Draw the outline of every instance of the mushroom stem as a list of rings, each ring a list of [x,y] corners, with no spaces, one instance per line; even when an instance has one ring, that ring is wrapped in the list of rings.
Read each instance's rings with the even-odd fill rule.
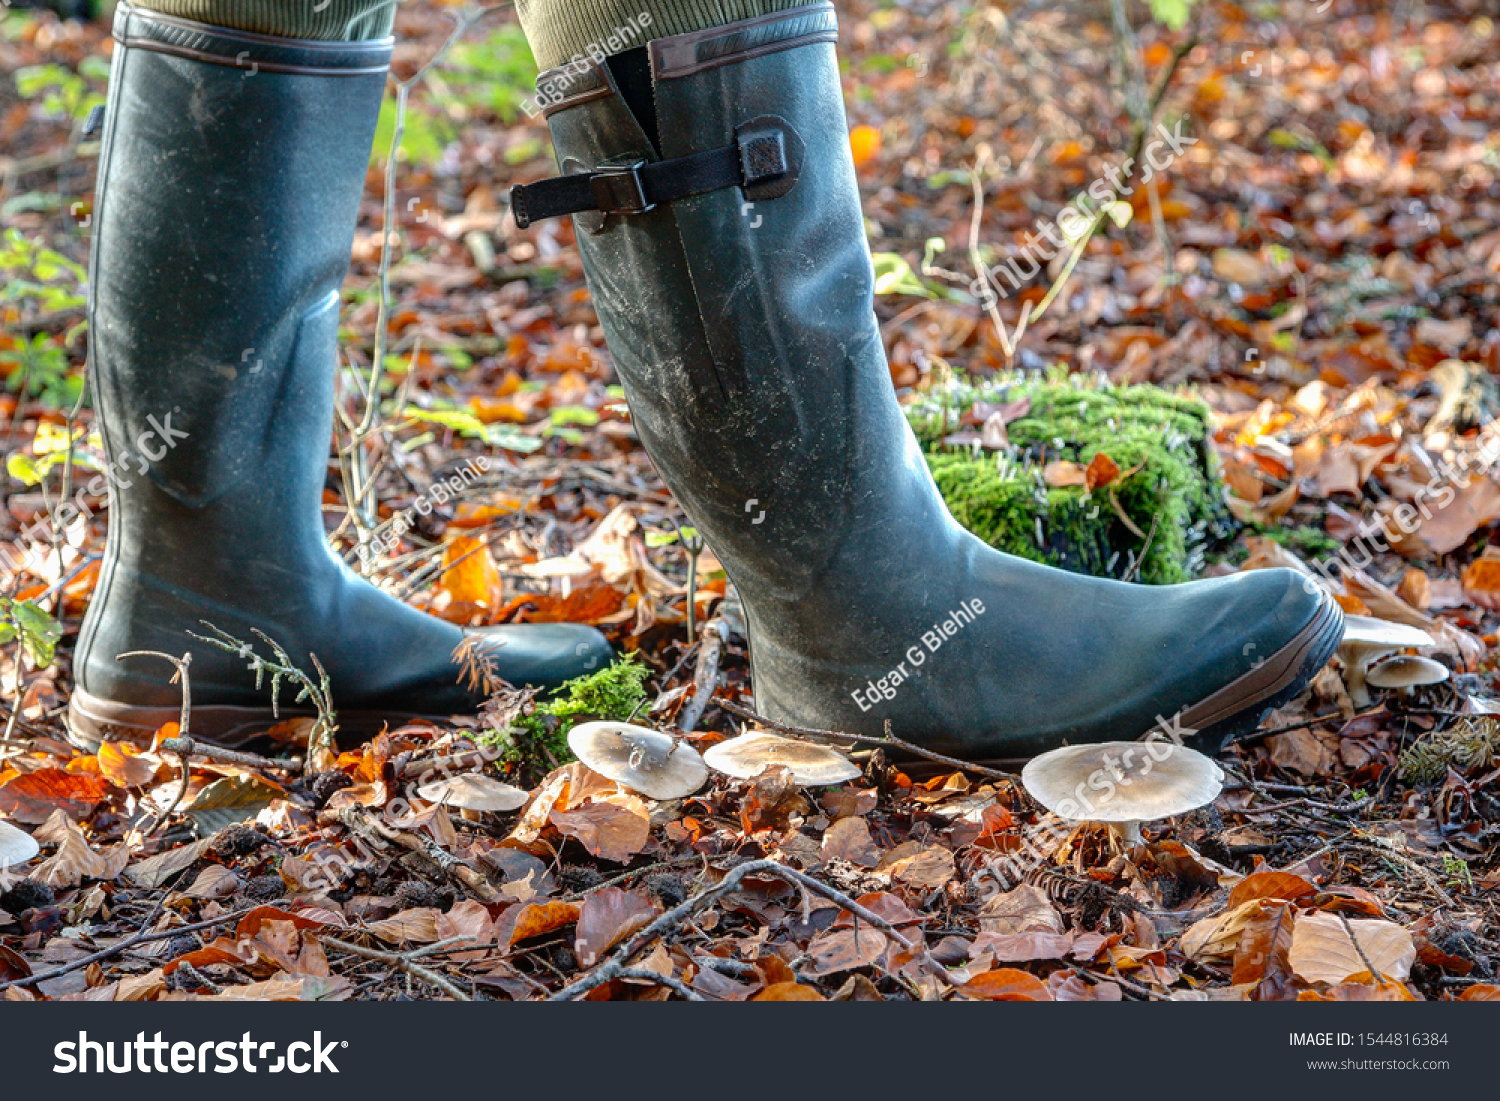
[[[1366,677],[1370,661],[1362,657],[1351,661],[1346,669],[1344,679],[1347,692],[1353,705],[1362,710],[1371,706],[1373,702],[1368,689]]]
[[[1143,839],[1139,820],[1107,823],[1111,834],[1123,845],[1135,846],[1143,843]]]

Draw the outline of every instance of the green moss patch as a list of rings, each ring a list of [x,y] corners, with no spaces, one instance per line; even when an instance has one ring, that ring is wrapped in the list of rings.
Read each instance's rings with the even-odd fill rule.
[[[906,409],[947,506],[961,524],[997,549],[1038,562],[1096,576],[1133,577],[1154,585],[1188,580],[1201,570],[1206,552],[1232,535],[1233,523],[1226,510],[1210,436],[1209,408],[1197,398],[1148,386],[1093,385],[1075,376],[1053,373],[1047,376],[1003,376],[981,382],[957,379],[934,385]],[[1048,464],[1060,461],[1087,466],[1101,451],[1120,468],[1121,476],[1110,485],[1090,491],[1079,485],[1050,485],[1042,472]],[[1029,408],[1006,425],[1007,445],[992,450],[975,443],[956,442],[976,435],[995,407],[1029,403]]]
[[[632,651],[598,672],[567,681],[549,700],[532,705],[512,718],[505,730],[479,735],[479,741],[504,746],[503,762],[547,770],[574,759],[566,740],[568,732],[579,722],[595,720],[628,721],[646,699],[645,684],[652,671]]]

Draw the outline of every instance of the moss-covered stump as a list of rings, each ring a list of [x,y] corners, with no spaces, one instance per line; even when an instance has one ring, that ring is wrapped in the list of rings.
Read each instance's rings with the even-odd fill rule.
[[[938,486],[957,521],[999,550],[1076,572],[1162,584],[1188,580],[1201,569],[1206,552],[1232,534],[1233,522],[1226,511],[1211,443],[1208,407],[1196,398],[1147,386],[1096,385],[1074,375],[1003,377],[976,383],[958,379],[933,386],[907,409]],[[1114,480],[1092,489],[1069,483],[1102,452],[1120,471]],[[984,423],[1006,419],[1004,438]],[[1109,464],[1100,460],[1094,482],[1108,476]]]

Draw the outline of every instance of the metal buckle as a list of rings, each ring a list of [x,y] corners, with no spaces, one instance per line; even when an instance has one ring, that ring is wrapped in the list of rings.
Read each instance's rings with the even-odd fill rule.
[[[640,214],[654,209],[654,204],[647,201],[639,171],[646,162],[638,161],[627,165],[600,167],[592,174],[590,182],[598,210],[607,214]]]

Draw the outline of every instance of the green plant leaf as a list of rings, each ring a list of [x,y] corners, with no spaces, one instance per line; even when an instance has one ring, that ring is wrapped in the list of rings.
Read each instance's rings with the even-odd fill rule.
[[[923,282],[905,259],[896,253],[875,253],[872,257],[875,275],[875,294],[902,294],[930,298],[936,297],[932,290]]]
[[[14,628],[19,628],[21,644],[37,668],[44,668],[52,663],[56,645],[62,634],[62,625],[33,603],[6,599],[5,604],[9,637],[13,639],[15,635]]]
[[[1179,30],[1185,25],[1189,17],[1192,5],[1197,0],[1149,0],[1149,6],[1154,19],[1174,31]]]
[[[1134,212],[1130,204],[1116,201],[1105,208],[1109,216],[1119,228],[1123,229],[1129,225],[1133,217]]]

